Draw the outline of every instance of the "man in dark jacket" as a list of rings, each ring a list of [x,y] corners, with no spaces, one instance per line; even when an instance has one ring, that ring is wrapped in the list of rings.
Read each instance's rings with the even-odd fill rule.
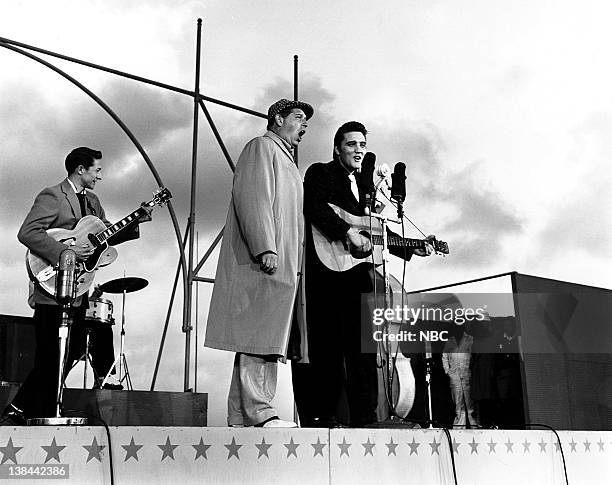
[[[351,121],[341,126],[334,137],[333,160],[327,163],[315,163],[306,170],[304,185],[304,210],[306,226],[306,259],[305,278],[309,368],[294,365],[294,394],[303,426],[335,426],[338,422],[336,412],[342,389],[346,389],[351,427],[361,427],[376,421],[377,387],[376,348],[362,349],[361,312],[361,295],[372,291],[370,272],[371,265],[363,262],[345,271],[334,271],[325,266],[317,255],[313,240],[312,225],[330,241],[343,241],[357,251],[366,253],[371,248],[370,241],[336,214],[329,203],[357,216],[365,215],[359,170],[367,149],[367,131],[362,123]],[[431,254],[431,246],[414,252],[420,255]],[[410,259],[412,251],[403,252],[405,259]]]

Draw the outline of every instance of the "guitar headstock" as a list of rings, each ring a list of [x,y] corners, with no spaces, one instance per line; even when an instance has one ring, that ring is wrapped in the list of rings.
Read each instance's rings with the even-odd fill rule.
[[[168,202],[172,197],[171,192],[166,188],[161,188],[153,193],[153,198],[147,205],[151,207],[155,205],[162,206]]]
[[[447,243],[446,242],[435,239],[433,241],[433,246],[436,253],[441,254],[445,254],[443,255],[449,254],[449,248]]]

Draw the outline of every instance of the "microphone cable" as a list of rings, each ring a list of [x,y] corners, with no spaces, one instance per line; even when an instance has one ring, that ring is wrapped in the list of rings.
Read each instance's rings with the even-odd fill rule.
[[[110,430],[108,424],[100,417],[89,413],[84,411],[69,409],[71,410],[65,410],[71,414],[86,417],[92,419],[97,422],[102,424],[105,429],[107,437],[108,445],[109,466],[110,474],[110,485],[114,485],[114,470],[112,448],[112,443]]]

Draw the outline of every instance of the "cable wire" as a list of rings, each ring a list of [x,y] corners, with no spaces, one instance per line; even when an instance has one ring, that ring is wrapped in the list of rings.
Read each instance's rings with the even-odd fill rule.
[[[107,424],[101,417],[88,413],[84,411],[76,410],[65,410],[67,412],[89,418],[102,424],[106,431],[107,436],[108,446],[109,454],[108,452],[109,459],[110,481],[110,485],[114,485],[114,470],[112,448],[112,444],[110,430]]]

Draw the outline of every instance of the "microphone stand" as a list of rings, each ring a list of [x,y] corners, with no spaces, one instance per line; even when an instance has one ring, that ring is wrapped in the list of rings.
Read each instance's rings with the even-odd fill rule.
[[[396,414],[395,409],[395,405],[393,401],[393,387],[394,361],[392,355],[390,342],[388,340],[385,347],[384,345],[387,371],[387,385],[388,421],[394,422],[400,419]],[[391,291],[388,271],[389,253],[387,238],[387,226],[388,220],[383,217],[378,217],[381,224],[383,241],[382,258],[382,266],[384,281],[385,303],[385,308],[389,308],[391,304]],[[385,318],[385,329],[388,336],[389,333],[389,323]]]
[[[432,392],[431,389],[431,378],[433,374],[433,357],[431,349],[431,343],[427,341],[425,344],[425,378],[428,403],[428,428],[430,429],[434,428],[433,423]],[[398,219],[402,220],[404,216],[403,204],[404,198],[398,196],[395,200],[397,204],[397,209]]]
[[[38,426],[87,425],[89,421],[85,417],[64,417],[62,408],[65,364],[70,330],[73,320],[71,312],[73,303],[76,297],[77,286],[76,284],[77,274],[76,270],[72,272],[73,281],[67,282],[62,282],[62,278],[61,271],[58,264],[56,275],[58,284],[66,284],[73,290],[71,294],[61,298],[59,289],[56,288],[56,300],[61,306],[61,311],[58,332],[58,343],[59,351],[58,368],[56,404],[56,413],[55,417],[32,418],[27,420],[28,426]]]
[[[390,345],[389,341],[384,349],[386,359],[387,375],[387,400],[389,417],[384,421],[376,424],[370,427],[382,428],[391,427],[413,428],[414,425],[397,414],[395,405],[393,399],[393,374],[395,370],[396,363],[392,356]],[[378,219],[381,224],[383,241],[382,260],[382,265],[385,288],[385,302],[387,309],[390,304],[390,294],[391,292],[387,267],[389,259],[389,253],[387,237],[387,226],[388,222],[401,223],[404,216],[403,205],[403,198],[396,198],[397,207],[398,220],[388,218],[376,213],[372,210],[369,215]],[[426,360],[426,380],[428,397],[429,413],[429,428],[433,428],[432,421],[432,399],[430,387],[431,375],[431,350],[429,345]],[[385,177],[382,177],[375,186],[375,193],[384,180],[389,185]],[[385,318],[385,329],[388,335],[389,327],[389,323]],[[376,198],[373,197],[372,204],[373,206]]]
[[[387,341],[386,346],[383,345],[386,370],[387,372],[386,381],[388,414],[388,418],[384,421],[370,426],[379,428],[394,427],[402,427],[409,428],[413,426],[406,423],[403,418],[397,415],[394,402],[393,393],[393,376],[395,372],[395,360],[392,353],[390,342]],[[388,270],[389,252],[387,237],[388,229],[388,222],[392,222],[396,223],[399,221],[374,213],[372,210],[368,216],[378,219],[381,225],[382,231],[382,267],[384,282],[385,307],[389,308],[391,304],[391,288]],[[389,335],[389,322],[385,319],[384,327],[387,335]]]
[[[62,310],[60,319],[60,323],[58,331],[59,355],[58,372],[58,387],[56,403],[56,416],[57,418],[61,417],[62,409],[61,409],[63,394],[64,373],[67,350],[69,332],[74,318],[69,314],[72,308],[73,298],[65,304],[62,305]]]
[[[433,373],[432,369],[433,365],[433,358],[431,350],[431,343],[427,341],[425,344],[425,377],[427,393],[428,401],[428,418],[429,423],[428,428],[430,429],[434,428],[433,423],[432,393],[431,388],[431,377]]]

